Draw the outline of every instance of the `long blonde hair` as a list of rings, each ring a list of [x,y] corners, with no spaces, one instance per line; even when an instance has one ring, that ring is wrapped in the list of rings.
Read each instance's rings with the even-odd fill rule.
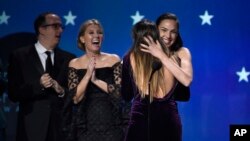
[[[148,85],[150,75],[152,72],[152,65],[154,61],[159,61],[159,60],[151,55],[151,54],[143,52],[140,50],[141,46],[140,47],[140,43],[147,44],[144,39],[144,37],[149,36],[151,36],[154,41],[158,40],[162,47],[163,52],[168,56],[170,55],[168,48],[164,46],[164,44],[160,38],[158,30],[156,26],[153,22],[150,21],[145,19],[135,24],[132,31],[133,43],[132,47],[129,52],[131,59],[134,63],[133,71],[133,75],[134,79],[139,91],[140,95],[144,98],[146,94],[148,94],[149,90]],[[156,71],[152,77],[150,84],[150,101],[152,102],[154,94],[160,89],[165,93],[166,93],[165,81],[164,76],[163,68],[159,69],[161,70]]]

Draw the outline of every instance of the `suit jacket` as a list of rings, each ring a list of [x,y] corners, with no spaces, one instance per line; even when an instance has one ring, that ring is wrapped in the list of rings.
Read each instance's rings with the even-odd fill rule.
[[[60,132],[61,116],[61,110],[63,106],[63,98],[58,97],[58,95],[52,88],[48,89],[42,88],[40,84],[40,77],[44,74],[44,70],[41,62],[37,52],[34,45],[26,47],[20,48],[12,52],[9,59],[8,74],[8,95],[10,99],[15,102],[19,102],[19,108],[17,126],[17,130],[16,137],[17,141],[45,141],[46,139],[47,133],[53,132],[57,138],[56,141],[61,141],[60,137],[62,137]],[[52,76],[59,84],[65,88],[67,87],[67,74],[68,64],[71,59],[75,58],[75,55],[62,50],[57,48],[53,51],[55,52],[54,61],[54,67]]]

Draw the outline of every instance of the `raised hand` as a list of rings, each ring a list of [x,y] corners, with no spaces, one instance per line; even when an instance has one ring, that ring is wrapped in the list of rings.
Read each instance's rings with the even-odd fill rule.
[[[157,42],[153,41],[153,40],[151,36],[146,36],[148,37],[144,37],[144,39],[148,45],[142,43],[140,44],[141,46],[141,51],[148,53],[149,53],[155,57],[160,59],[160,56],[164,53],[160,44],[158,40],[155,41]]]
[[[91,81],[94,83],[97,79],[96,80],[95,70],[94,70],[91,77]]]
[[[97,57],[93,56],[89,59],[91,60],[88,62],[87,70],[86,74],[89,78],[93,76],[92,75],[95,69],[96,62],[96,58]]]

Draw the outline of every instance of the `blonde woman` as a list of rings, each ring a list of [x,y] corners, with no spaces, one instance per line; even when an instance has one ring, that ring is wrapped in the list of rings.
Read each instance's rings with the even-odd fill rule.
[[[85,52],[83,55],[70,61],[69,66],[69,76],[68,74],[70,104],[66,103],[64,114],[72,116],[65,121],[71,124],[64,129],[69,138],[70,139],[80,141],[121,141],[123,138],[123,132],[121,123],[119,107],[120,93],[115,90],[120,81],[116,76],[116,72],[119,67],[120,62],[120,58],[115,54],[101,52],[101,47],[103,40],[103,29],[99,21],[95,19],[91,19],[82,24],[78,35],[78,47]],[[68,108],[69,113],[66,112]]]

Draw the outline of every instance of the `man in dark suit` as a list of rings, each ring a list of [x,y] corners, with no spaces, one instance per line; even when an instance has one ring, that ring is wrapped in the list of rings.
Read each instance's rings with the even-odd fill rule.
[[[62,141],[61,124],[61,110],[63,106],[63,99],[67,85],[67,70],[69,61],[76,56],[57,47],[63,30],[62,22],[59,16],[50,12],[46,12],[37,17],[34,22],[34,26],[38,40],[34,45],[20,48],[12,52],[10,55],[8,70],[8,95],[11,101],[19,102],[19,107],[16,138],[17,141]],[[46,51],[50,51],[49,55],[47,55]],[[50,60],[50,65],[46,62]]]

